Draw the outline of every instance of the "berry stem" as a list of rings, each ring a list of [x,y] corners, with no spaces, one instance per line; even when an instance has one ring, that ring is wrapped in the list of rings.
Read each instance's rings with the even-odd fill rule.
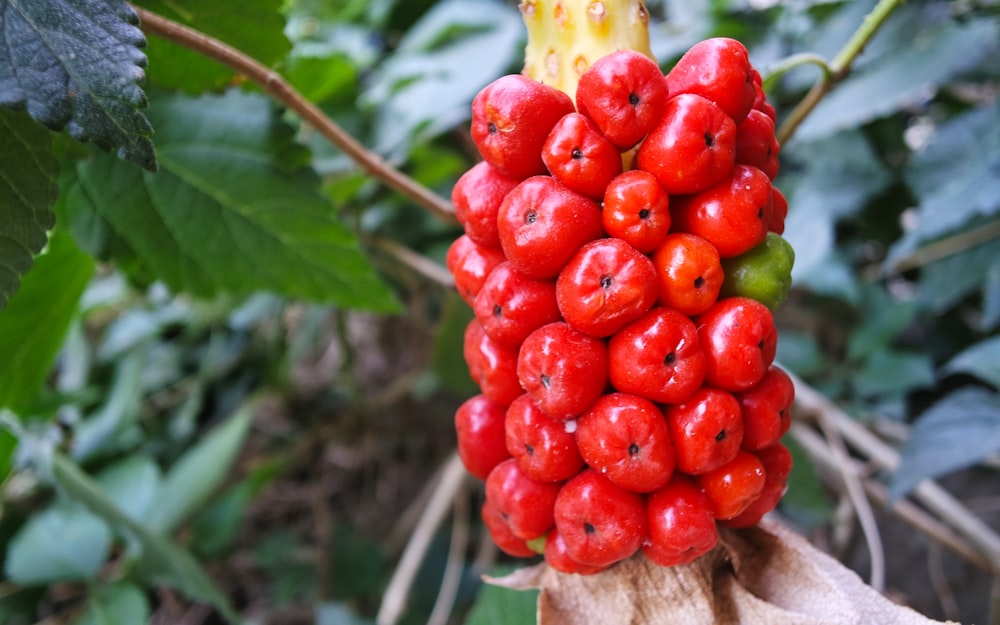
[[[834,73],[831,67],[824,57],[814,53],[798,53],[785,58],[770,68],[768,70],[763,78],[763,88],[765,92],[769,92],[777,81],[785,74],[795,68],[810,64],[819,67],[822,73],[821,80],[830,80]]]

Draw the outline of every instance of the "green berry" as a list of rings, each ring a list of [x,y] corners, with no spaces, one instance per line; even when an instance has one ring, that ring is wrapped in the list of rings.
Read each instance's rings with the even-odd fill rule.
[[[791,272],[794,261],[794,251],[790,244],[778,234],[769,232],[763,242],[741,255],[723,260],[722,264],[725,277],[719,297],[741,296],[753,299],[774,310],[786,299],[791,285]]]

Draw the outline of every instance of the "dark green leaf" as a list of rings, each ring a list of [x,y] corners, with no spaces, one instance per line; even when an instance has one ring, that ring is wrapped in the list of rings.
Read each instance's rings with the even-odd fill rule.
[[[232,46],[268,66],[274,66],[286,56],[290,46],[283,32],[282,0],[242,0],[237,5],[229,0],[140,0],[137,4],[167,18],[193,28]],[[234,78],[233,70],[204,56],[155,36],[149,40],[149,81],[158,85],[195,92],[221,89]]]
[[[509,589],[489,584],[484,584],[481,589],[474,605],[465,621],[466,625],[530,625],[535,623],[537,598],[539,593],[535,590],[523,591]],[[500,577],[511,572],[510,568],[501,568],[490,572],[493,577]]]
[[[57,230],[52,237],[47,251],[36,259],[35,266],[24,279],[20,290],[5,309],[0,312],[0,407],[23,408],[35,398],[49,373],[72,320],[77,313],[79,300],[93,272],[93,261],[77,249],[67,233]]]
[[[76,179],[67,191],[66,211],[70,214],[98,214],[141,259],[144,266],[174,289],[209,297],[223,290],[243,294],[258,290],[268,290],[290,296],[333,302],[343,306],[389,311],[398,307],[388,288],[378,279],[354,236],[336,220],[332,206],[320,193],[318,179],[307,166],[309,153],[294,142],[293,133],[265,97],[233,91],[221,97],[164,96],[158,99],[151,115],[157,125],[162,169],[156,176],[123,168],[116,160],[98,157],[78,165]]]
[[[111,545],[111,531],[106,523],[83,507],[65,502],[59,502],[32,516],[19,530],[10,543],[5,564],[5,572],[13,581],[23,584],[42,584],[63,580],[90,579],[105,564]]]
[[[866,396],[875,396],[909,392],[917,388],[934,386],[935,378],[931,359],[925,354],[904,352],[888,349],[873,352],[855,376],[854,385],[858,392]]]
[[[54,215],[51,209],[58,193],[55,181],[59,166],[50,153],[51,135],[29,119],[27,115],[0,108],[0,136],[5,137],[0,143],[0,223],[4,224],[0,239],[0,311],[6,306],[9,299],[19,287],[21,278],[32,266],[33,256],[41,251],[47,240],[47,231],[54,226]]]
[[[0,429],[0,482],[5,481],[10,472],[15,451],[16,451],[18,440],[12,433],[5,429]]]
[[[191,527],[191,546],[196,552],[211,555],[219,555],[232,543],[244,519],[245,512],[255,493],[255,489],[249,481],[244,481],[215,498],[195,519]]]
[[[1000,337],[994,337],[979,342],[959,353],[943,366],[944,371],[951,373],[967,373],[987,382],[1000,390]]]
[[[890,492],[895,498],[907,493],[923,479],[936,477],[977,463],[987,456],[1000,450],[1000,396],[981,388],[965,388],[950,394],[923,413],[916,421],[908,439],[901,449],[901,462],[891,479]]]
[[[150,606],[147,598],[140,588],[127,582],[119,582],[106,586],[101,587],[90,595],[86,611],[73,625],[136,625],[147,623],[150,615]]]
[[[117,0],[0,0],[0,105],[25,109],[34,119],[53,130],[67,129],[72,137],[83,142],[92,142],[104,150],[116,149],[119,156],[151,171],[156,170],[156,158],[150,137],[153,129],[140,111],[146,104],[146,97],[139,85],[143,78],[146,58],[142,51],[145,41],[135,13],[125,1]]]
[[[863,289],[863,303],[859,314],[860,324],[853,330],[849,339],[847,355],[851,360],[864,358],[873,353],[888,346],[905,327],[914,319],[917,309],[914,302],[897,300],[880,285],[872,284]]]
[[[471,395],[477,392],[475,383],[470,376],[467,364],[464,359],[462,346],[466,327],[474,316],[470,307],[455,292],[449,292],[442,316],[437,326],[433,356],[433,369],[444,387],[461,395]]]
[[[943,312],[964,297],[981,289],[991,272],[1000,269],[1000,238],[950,256],[924,267],[920,275],[919,294],[920,303],[937,312]]]
[[[790,517],[798,524],[807,528],[819,526],[830,518],[832,511],[832,506],[825,494],[825,490],[813,464],[804,449],[790,436],[783,441],[793,455],[793,465],[788,480],[788,488],[780,503],[782,513]]]

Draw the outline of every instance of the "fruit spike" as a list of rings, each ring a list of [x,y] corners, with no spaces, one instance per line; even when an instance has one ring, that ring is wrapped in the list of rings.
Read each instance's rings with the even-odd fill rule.
[[[559,89],[575,99],[576,85],[581,74],[596,60],[614,51],[625,49],[639,52],[655,60],[650,49],[648,31],[649,14],[643,0],[522,0],[520,7],[528,36],[523,74],[529,77]]]

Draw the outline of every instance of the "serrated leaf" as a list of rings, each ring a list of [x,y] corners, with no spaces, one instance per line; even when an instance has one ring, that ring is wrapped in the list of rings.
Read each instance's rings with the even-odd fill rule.
[[[156,157],[151,139],[152,127],[140,111],[146,104],[146,96],[138,84],[143,80],[146,58],[142,51],[146,40],[138,25],[138,18],[128,4],[117,0],[0,0],[0,104],[12,108],[25,108],[31,117],[52,130],[66,129],[72,137],[82,142],[91,142],[105,150],[116,150],[120,157],[151,171],[156,170]]]
[[[89,579],[104,565],[110,549],[111,541],[111,530],[101,519],[80,506],[60,502],[45,509],[29,518],[12,539],[9,546],[5,563],[5,573],[13,581],[23,584],[42,584],[64,580]]]
[[[47,251],[36,259],[34,268],[25,276],[20,290],[5,309],[0,312],[0,407],[23,408],[37,395],[49,373],[71,323],[78,311],[78,303],[94,270],[92,259],[77,249],[67,233],[56,229],[51,239]]]
[[[5,224],[0,234],[0,311],[4,308],[20,284],[20,278],[32,267],[34,255],[40,252],[47,242],[47,231],[54,226],[54,215],[51,208],[58,194],[55,179],[58,173],[58,164],[50,153],[51,135],[29,119],[27,115],[0,108],[0,136],[5,137],[0,143],[0,223]]]
[[[953,392],[932,406],[918,418],[901,450],[901,461],[891,480],[890,489],[892,496],[898,497],[907,493],[923,479],[934,478],[959,469],[971,466],[1000,449],[1000,396],[981,388],[967,388]]]
[[[82,222],[73,215],[95,214],[105,221],[141,260],[142,265],[176,291],[185,290],[207,297],[222,292],[246,294],[259,290],[385,312],[398,309],[392,293],[376,275],[353,234],[336,220],[333,207],[321,194],[319,179],[307,166],[309,153],[294,141],[293,132],[264,96],[233,91],[221,96],[190,97],[174,95],[157,98],[151,116],[157,127],[162,170],[155,176],[126,168],[113,159],[99,157],[78,164],[76,180],[68,185],[65,208],[73,223]]]
[[[150,607],[146,595],[136,585],[125,582],[120,582],[101,587],[89,597],[87,609],[73,625],[139,625],[147,622],[150,615]]]
[[[230,0],[141,0],[135,3],[162,16],[197,30],[245,52],[264,65],[274,66],[285,57],[291,47],[284,33],[284,20],[282,16],[283,0],[242,0],[236,5]],[[150,38],[147,54],[149,58],[149,79],[151,83],[173,89],[181,89],[193,93],[224,88],[235,77],[232,69],[209,59],[201,54],[157,37]]]
[[[981,341],[964,350],[955,356],[943,366],[944,371],[951,373],[965,373],[976,377],[1000,389],[1000,336]]]

